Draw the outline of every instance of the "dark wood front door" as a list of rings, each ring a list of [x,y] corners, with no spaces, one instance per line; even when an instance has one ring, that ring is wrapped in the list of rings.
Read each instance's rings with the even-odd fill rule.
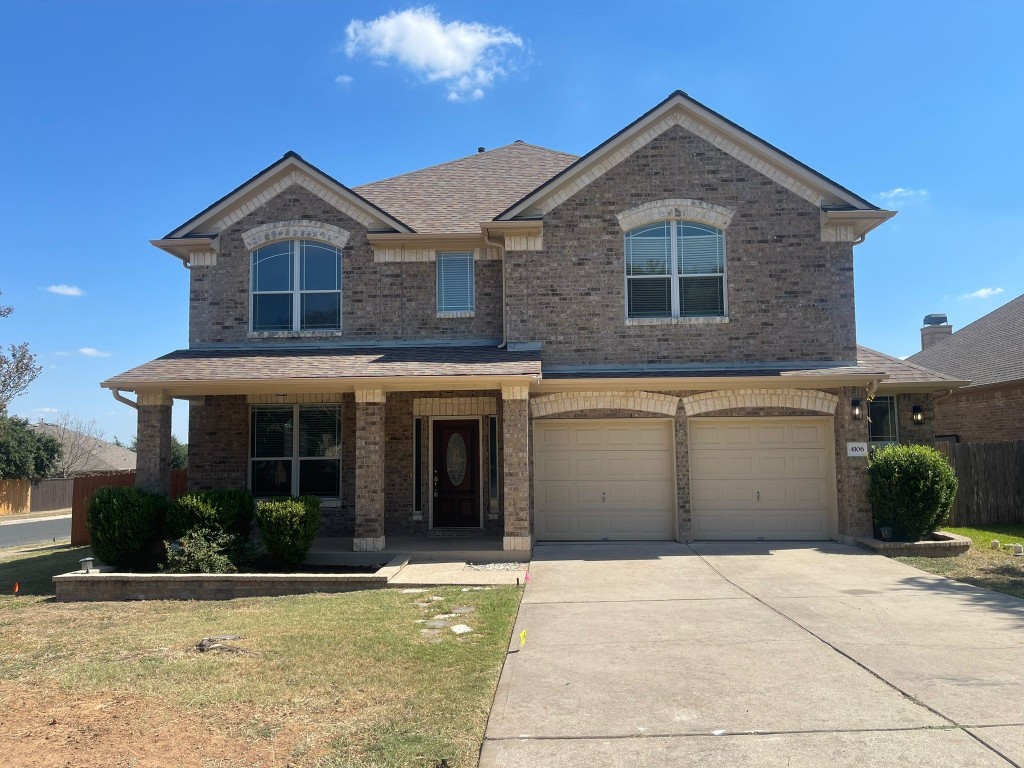
[[[434,420],[432,432],[433,458],[432,494],[433,528],[477,528],[481,527],[480,512],[480,483],[479,422],[475,420]]]

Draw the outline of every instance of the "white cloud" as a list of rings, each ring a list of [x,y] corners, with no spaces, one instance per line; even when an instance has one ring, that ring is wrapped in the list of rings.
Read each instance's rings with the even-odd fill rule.
[[[923,200],[928,197],[928,191],[924,189],[916,189],[897,187],[893,189],[885,192],[880,192],[877,196],[883,205],[892,206],[896,206],[911,202]]]
[[[354,80],[352,76],[345,74],[341,74],[334,78],[335,83],[341,86],[346,87],[352,84]]]
[[[985,287],[970,293],[962,295],[960,299],[988,299],[1003,293],[1004,289],[1000,287],[994,288]]]
[[[110,357],[111,353],[103,351],[90,347],[83,347],[78,350],[79,354],[89,357],[102,358]]]
[[[352,20],[346,28],[345,52],[351,58],[364,53],[378,63],[396,62],[431,82],[442,82],[448,90],[447,97],[450,101],[478,100],[497,78],[507,74],[509,49],[523,49],[523,40],[506,28],[488,26],[477,22],[443,21],[434,8],[426,6],[386,14],[372,21]]]
[[[82,289],[76,286],[64,284],[58,284],[54,285],[51,285],[42,290],[59,295],[68,296],[82,296],[86,293]]]

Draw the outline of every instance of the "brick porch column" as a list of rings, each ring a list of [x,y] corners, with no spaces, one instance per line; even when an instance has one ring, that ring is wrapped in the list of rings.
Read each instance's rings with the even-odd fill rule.
[[[504,534],[503,550],[530,550],[532,546],[530,523],[529,433],[529,389],[525,386],[502,386],[503,479]]]
[[[384,521],[384,498],[385,426],[384,421],[385,393],[381,390],[365,390],[355,391],[356,407],[355,469],[355,529],[353,547],[355,551],[382,551],[385,546]]]
[[[848,387],[837,390],[839,400],[835,415],[837,499],[838,503],[838,533],[840,541],[851,543],[854,538],[861,536],[872,536],[873,526],[871,507],[867,495],[868,478],[866,457],[848,457],[847,452],[847,442],[868,442],[869,431],[867,391],[864,387]],[[860,420],[853,419],[851,403],[854,398],[861,400],[863,415]]]
[[[172,399],[165,395],[140,393],[137,399],[137,452],[136,487],[142,489],[167,495],[170,490],[170,476],[172,465],[171,434]]]

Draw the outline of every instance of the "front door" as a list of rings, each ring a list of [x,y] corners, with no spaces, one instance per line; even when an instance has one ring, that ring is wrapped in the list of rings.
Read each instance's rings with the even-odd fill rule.
[[[433,421],[432,431],[433,459],[432,494],[433,528],[477,528],[481,527],[480,510],[480,495],[479,424],[478,420],[454,420],[441,419]]]

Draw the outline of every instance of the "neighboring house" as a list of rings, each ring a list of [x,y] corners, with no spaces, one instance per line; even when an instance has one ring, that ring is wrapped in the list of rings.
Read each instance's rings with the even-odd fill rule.
[[[387,537],[478,533],[503,537],[505,549],[528,549],[535,540],[701,539],[843,539],[872,532],[863,446],[869,440],[868,400],[892,420],[878,439],[932,442],[931,396],[960,382],[856,345],[852,246],[893,215],[828,179],[678,91],[582,158],[519,142],[351,190],[292,152],[153,244],[180,259],[190,271],[190,345],[103,382],[105,388],[138,392],[139,485],[167,490],[172,397],[190,402],[189,483],[192,488],[250,486],[257,496],[310,492],[323,498],[321,533],[353,537],[356,550],[381,550]],[[922,408],[923,424],[911,423],[913,408]]]
[[[65,477],[134,470],[136,466],[136,453],[123,447],[75,430],[65,425],[48,423],[40,421],[30,425],[31,429],[51,435],[61,444],[62,456],[57,468],[60,475]]]
[[[971,385],[936,400],[936,435],[951,441],[972,442],[1024,439],[1024,294],[954,333],[943,315],[929,315],[922,330],[922,350],[907,360],[970,382]]]

